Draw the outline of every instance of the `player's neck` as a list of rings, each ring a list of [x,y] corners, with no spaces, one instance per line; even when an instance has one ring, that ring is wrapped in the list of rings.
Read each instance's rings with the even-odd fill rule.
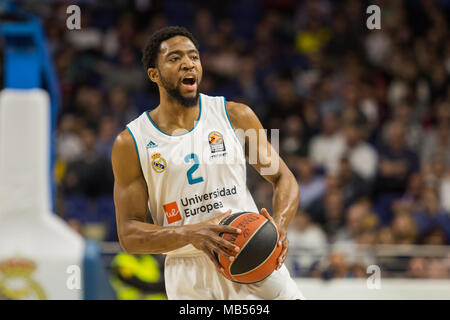
[[[157,108],[150,113],[152,119],[159,128],[165,132],[169,131],[171,132],[177,129],[182,129],[191,130],[195,124],[199,117],[200,108],[199,105],[199,100],[196,105],[191,107],[187,107],[183,106],[173,99],[167,98],[169,99],[161,99],[160,104]]]

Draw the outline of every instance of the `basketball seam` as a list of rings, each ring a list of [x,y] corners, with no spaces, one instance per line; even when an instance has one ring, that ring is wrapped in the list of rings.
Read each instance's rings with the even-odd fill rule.
[[[233,217],[233,220],[232,220],[226,224],[228,226],[235,220],[244,214],[249,213],[247,212],[240,212],[242,213],[237,213],[235,217]],[[219,225],[220,224],[226,220],[230,218],[231,217],[227,217],[221,221],[220,221]]]
[[[268,222],[271,222],[268,220],[264,222],[263,222],[252,234],[250,238],[246,241],[244,245],[236,255],[234,258],[233,262],[229,265],[228,269],[229,269],[228,271],[231,276],[236,276],[231,274],[231,268],[234,263],[237,259],[240,254],[244,249],[250,241],[259,230],[261,228]],[[267,260],[266,258],[265,262]],[[241,273],[244,274],[246,274],[245,273]],[[237,274],[240,275],[242,274]],[[247,273],[249,272],[245,272]],[[269,256],[270,258],[270,255]]]
[[[244,214],[248,213],[252,213],[250,212],[244,211],[246,212],[236,213],[236,216],[229,222],[227,222],[227,224],[228,226],[237,219]],[[214,253],[216,257],[216,261],[217,259],[220,264],[220,258],[219,260],[220,255],[215,252]],[[222,220],[219,224],[220,224],[226,220],[226,219],[230,218],[230,216]],[[226,232],[224,232],[220,234],[220,236],[224,234]]]
[[[240,213],[236,213],[236,215],[237,216],[233,217],[233,219],[229,222],[226,224],[229,225],[233,222],[238,218],[244,214],[248,213],[252,213],[250,212],[242,212]],[[222,220],[219,224],[220,224],[226,220],[226,219],[230,218],[230,216]]]
[[[263,261],[258,265],[251,270],[243,273],[232,275],[233,277],[236,276],[241,276],[249,273],[253,271],[262,265],[270,258],[273,253],[277,248],[278,245],[277,244],[274,248],[264,261]],[[278,243],[279,237],[278,231],[275,226],[275,228],[277,232],[277,239],[276,243]],[[260,226],[260,227],[264,225],[268,222],[271,222],[268,220]],[[252,237],[259,229],[259,228],[253,233]],[[244,244],[247,245],[247,244],[251,238]],[[230,264],[230,268],[231,266],[233,264]],[[230,274],[232,273],[230,272],[229,272]]]

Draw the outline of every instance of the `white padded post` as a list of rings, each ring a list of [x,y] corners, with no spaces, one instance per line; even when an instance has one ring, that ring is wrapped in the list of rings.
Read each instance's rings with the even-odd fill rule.
[[[8,215],[41,215],[50,211],[49,162],[49,133],[50,129],[49,108],[49,98],[46,92],[39,89],[33,90],[6,90],[2,91],[0,98],[0,219]]]
[[[21,90],[6,89],[0,92],[0,264],[12,259],[21,258],[31,261],[37,266],[30,277],[21,279],[16,275],[16,279],[1,279],[6,276],[0,271],[0,278],[4,285],[9,283],[13,292],[29,292],[29,296],[21,296],[16,298],[32,299],[41,298],[32,288],[40,287],[46,299],[81,299],[83,295],[83,288],[77,289],[67,285],[69,276],[67,271],[70,266],[77,266],[83,271],[84,242],[82,237],[76,233],[58,217],[50,212],[49,153],[50,113],[49,98],[47,92],[41,89]],[[30,283],[31,278],[37,286],[27,287]]]

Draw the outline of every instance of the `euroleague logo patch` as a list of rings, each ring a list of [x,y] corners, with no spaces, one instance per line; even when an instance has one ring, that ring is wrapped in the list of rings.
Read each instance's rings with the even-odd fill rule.
[[[211,153],[223,152],[226,150],[225,147],[223,136],[220,132],[216,131],[213,131],[209,133],[208,138],[209,144],[211,151]]]
[[[178,206],[176,201],[166,204],[164,204],[163,207],[168,223],[170,224],[175,222],[181,220],[181,215],[179,211]]]
[[[166,169],[167,165],[166,160],[162,157],[160,153],[155,153],[151,156],[152,158],[152,167],[155,172],[160,173],[164,171]]]

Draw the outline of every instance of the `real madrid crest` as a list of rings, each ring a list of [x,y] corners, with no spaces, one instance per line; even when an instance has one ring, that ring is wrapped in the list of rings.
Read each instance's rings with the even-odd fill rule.
[[[36,265],[33,261],[21,257],[17,257],[2,261],[0,261],[0,299],[12,299],[16,300],[21,299],[34,299],[45,300],[46,296],[40,285],[31,276],[36,269]]]
[[[164,171],[166,169],[167,165],[166,160],[162,157],[160,153],[155,153],[151,156],[152,158],[152,167],[155,172],[160,173]]]

